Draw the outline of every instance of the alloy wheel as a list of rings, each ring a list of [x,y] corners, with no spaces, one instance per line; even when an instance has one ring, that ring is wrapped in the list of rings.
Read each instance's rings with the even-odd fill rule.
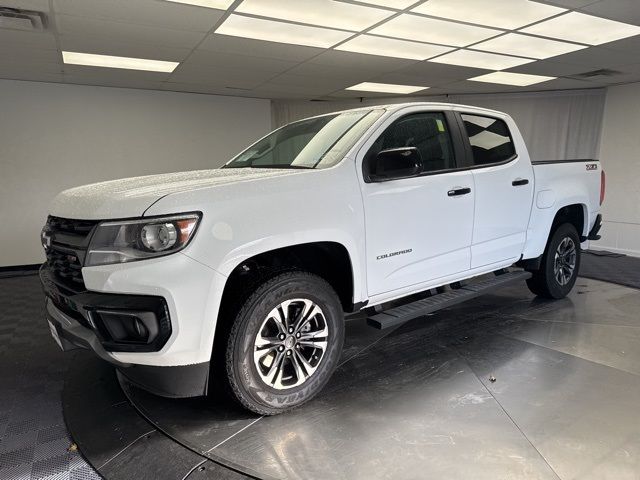
[[[299,386],[306,382],[314,373],[322,361],[327,348],[330,332],[325,316],[321,308],[310,299],[297,298],[284,301],[271,310],[261,325],[254,342],[254,364],[263,382],[274,389],[283,390]]]
[[[554,275],[557,282],[562,286],[567,285],[573,277],[576,265],[577,249],[573,239],[569,237],[564,237],[556,249],[554,260]]]

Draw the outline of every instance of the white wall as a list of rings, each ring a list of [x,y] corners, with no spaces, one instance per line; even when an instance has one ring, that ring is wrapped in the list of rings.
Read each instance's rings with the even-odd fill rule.
[[[611,87],[607,91],[600,152],[600,158],[607,177],[606,199],[603,208],[604,225],[602,231],[602,239],[598,242],[592,242],[591,248],[603,249],[632,255],[640,256],[640,83]]]
[[[70,187],[98,181],[138,175],[218,167],[243,148],[270,130],[270,102],[266,100],[168,92],[0,80],[0,221],[3,229],[0,235],[0,267],[38,263],[44,260],[38,234],[46,219],[48,202],[60,191]]]

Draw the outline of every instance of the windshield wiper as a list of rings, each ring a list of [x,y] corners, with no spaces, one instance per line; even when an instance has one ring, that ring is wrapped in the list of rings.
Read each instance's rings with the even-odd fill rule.
[[[314,169],[314,167],[312,166],[299,165],[283,164],[276,164],[274,165],[252,165],[249,167],[254,168],[263,168],[284,169]]]
[[[270,169],[268,168],[275,169],[314,169],[314,166],[294,165],[287,164],[265,165],[258,165],[244,164],[246,165],[235,166],[229,165],[225,165],[220,168],[261,168]]]

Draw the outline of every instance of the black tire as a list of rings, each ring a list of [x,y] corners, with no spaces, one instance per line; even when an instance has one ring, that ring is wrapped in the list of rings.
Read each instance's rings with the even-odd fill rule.
[[[532,271],[533,277],[527,280],[527,284],[531,292],[538,296],[553,299],[560,299],[565,297],[572,289],[576,281],[580,267],[581,253],[579,235],[574,225],[569,223],[564,223],[557,227],[550,238],[544,252],[541,263],[540,270]],[[555,266],[556,258],[556,253],[560,244],[568,239],[572,243],[575,248],[575,264],[569,279],[563,284],[556,276]]]
[[[261,283],[245,302],[236,315],[227,338],[225,358],[226,376],[233,397],[246,408],[261,415],[272,415],[284,412],[307,402],[322,390],[336,368],[342,351],[344,336],[344,318],[341,304],[333,288],[322,278],[306,272],[290,272],[277,275]],[[295,340],[297,333],[287,334],[286,341],[279,342],[275,350],[268,348],[271,361],[257,364],[254,360],[255,343],[259,334],[271,338],[280,334],[281,330],[272,330],[276,334],[263,335],[268,328],[279,327],[283,325],[268,315],[284,302],[293,299],[305,299],[312,302],[321,309],[321,314],[313,316],[314,320],[300,321],[301,331],[310,323],[327,326],[326,348],[321,355],[320,350],[303,345],[304,339]],[[316,368],[300,385],[295,386],[292,379],[297,372],[294,363],[304,366],[298,354],[304,353],[310,359],[319,358]],[[263,379],[266,370],[277,363],[283,366],[276,370],[284,372],[281,381],[277,380],[272,386]],[[294,318],[298,319],[302,316],[304,304],[296,301],[291,304],[291,322],[283,322],[291,325]],[[283,387],[288,374],[293,385]],[[280,360],[278,354],[290,356]],[[286,342],[296,342],[293,346]],[[305,375],[297,375],[300,379]],[[282,346],[283,352],[278,351]]]

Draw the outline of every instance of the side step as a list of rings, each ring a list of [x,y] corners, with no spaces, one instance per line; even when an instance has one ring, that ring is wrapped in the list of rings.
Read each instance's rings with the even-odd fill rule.
[[[524,271],[513,271],[515,272],[499,273],[493,278],[467,284],[459,288],[441,293],[407,304],[389,309],[379,313],[371,315],[366,319],[369,325],[381,330],[394,327],[413,319],[466,301],[477,297],[496,289],[512,283],[525,280],[531,277],[531,273]]]

